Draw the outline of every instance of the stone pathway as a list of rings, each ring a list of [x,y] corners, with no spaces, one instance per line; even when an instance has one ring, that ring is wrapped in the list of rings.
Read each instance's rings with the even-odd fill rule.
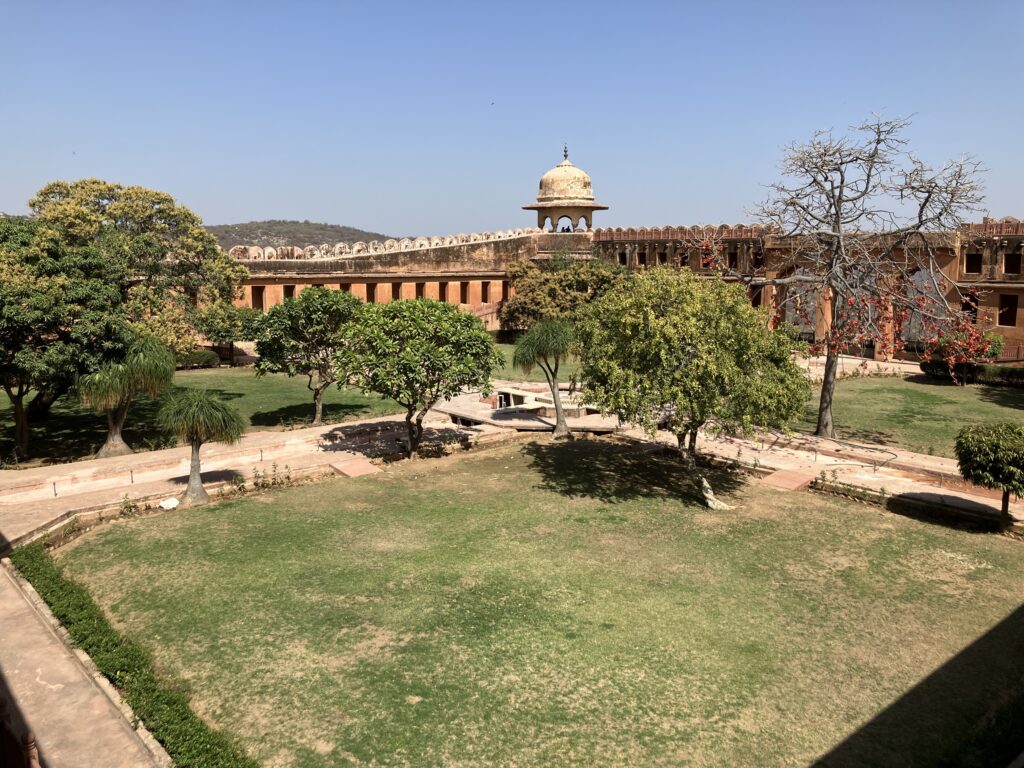
[[[109,684],[98,681],[71,649],[67,647],[34,602],[32,593],[26,593],[7,567],[0,567],[0,694],[11,698],[19,720],[34,733],[43,766],[50,768],[153,768],[170,765],[165,753],[150,751],[140,734],[133,730],[118,707],[100,686]]]

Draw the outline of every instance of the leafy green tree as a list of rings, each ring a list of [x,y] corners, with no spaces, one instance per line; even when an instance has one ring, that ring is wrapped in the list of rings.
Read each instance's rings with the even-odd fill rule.
[[[51,379],[74,375],[74,348],[68,338],[68,330],[73,324],[76,316],[75,307],[67,301],[67,280],[62,277],[39,277],[0,248],[0,384],[10,400],[13,409],[15,450],[18,455],[27,456],[29,449],[29,423],[25,400],[28,394],[45,386]]]
[[[214,236],[203,228],[201,220],[193,211],[179,204],[169,194],[139,186],[126,186],[97,179],[84,179],[75,182],[57,181],[47,184],[28,203],[43,226],[51,228],[71,245],[99,244],[108,256],[127,262],[134,279],[157,291],[155,295],[165,302],[178,293],[192,304],[232,300],[248,271],[220,249]]]
[[[585,310],[577,333],[585,400],[652,434],[661,427],[676,435],[679,450],[709,507],[728,508],[714,497],[712,489],[695,465],[698,430],[706,428],[745,431],[755,427],[785,427],[802,409],[809,392],[808,380],[792,358],[796,343],[786,332],[769,330],[767,313],[751,307],[742,287],[719,280],[696,277],[688,270],[657,269],[647,271],[615,286]]]
[[[123,429],[132,399],[143,394],[155,399],[171,382],[175,371],[175,356],[171,349],[153,336],[144,336],[135,340],[121,359],[105,363],[95,371],[78,379],[77,389],[82,402],[106,414],[108,429],[106,440],[96,454],[97,458],[131,454],[134,450],[123,440]]]
[[[256,337],[256,349],[259,359],[255,369],[258,375],[280,371],[290,376],[303,375],[307,377],[307,386],[313,394],[314,417],[313,426],[322,424],[322,396],[325,389],[333,384],[346,382],[351,365],[348,351],[350,336],[348,330],[363,306],[360,300],[348,293],[314,286],[302,291],[297,298],[287,300],[271,309],[259,322]]]
[[[619,266],[595,259],[573,260],[561,256],[544,265],[529,261],[512,263],[507,270],[514,292],[502,307],[500,315],[503,328],[510,330],[526,330],[545,318],[571,318],[579,308],[597,298],[626,274]]]
[[[1010,494],[1024,496],[1024,425],[1012,423],[967,426],[960,431],[955,442],[955,451],[960,472],[964,479],[977,485],[1002,491],[1001,512],[1004,525],[1011,523],[1009,508]]]
[[[416,457],[423,435],[423,418],[438,401],[451,399],[465,388],[478,388],[488,393],[492,372],[503,365],[503,358],[479,319],[447,303],[423,299],[396,301],[381,305],[366,305],[359,323],[350,330],[354,382],[363,389],[394,400],[405,408],[409,458]]]
[[[568,357],[573,343],[572,328],[568,322],[561,319],[549,318],[538,322],[525,334],[517,340],[513,355],[513,365],[529,374],[536,365],[543,373],[551,391],[556,413],[556,422],[552,436],[555,440],[570,438],[571,434],[565,418],[558,385],[559,365]]]
[[[223,302],[198,308],[196,315],[196,325],[200,334],[213,344],[226,345],[230,348],[231,365],[235,363],[235,343],[244,340],[256,340],[263,317],[262,313],[250,307],[241,307]]]
[[[214,441],[232,444],[239,441],[245,429],[245,421],[237,409],[223,401],[210,391],[203,389],[182,388],[174,391],[165,399],[157,414],[157,423],[164,430],[174,435],[191,446],[191,459],[189,479],[186,489],[180,500],[181,506],[194,506],[208,503],[209,496],[202,484],[201,475],[200,448],[204,443]]]

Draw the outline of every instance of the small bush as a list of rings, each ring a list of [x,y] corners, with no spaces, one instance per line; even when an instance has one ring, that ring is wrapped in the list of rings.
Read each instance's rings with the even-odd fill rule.
[[[84,587],[66,578],[41,544],[35,543],[14,550],[10,558],[24,577],[30,582],[68,632],[75,644],[87,653],[99,669],[119,690],[127,703],[180,768],[257,768],[257,763],[242,752],[222,733],[212,729],[192,711],[185,693],[158,676],[148,654],[141,646],[114,630]]]
[[[956,366],[956,372],[957,380],[962,383],[975,383],[993,386],[1024,387],[1024,368],[1015,368],[993,364],[961,363]],[[923,373],[931,378],[947,381],[952,381],[948,367],[943,360],[921,361],[920,366]]]
[[[219,367],[220,359],[217,353],[212,350],[206,349],[197,349],[177,357],[177,369],[212,368]]]

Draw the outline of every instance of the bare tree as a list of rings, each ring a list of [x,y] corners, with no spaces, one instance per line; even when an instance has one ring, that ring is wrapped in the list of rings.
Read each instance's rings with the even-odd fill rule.
[[[777,233],[784,260],[774,277],[755,277],[750,284],[779,287],[784,301],[811,295],[827,329],[821,341],[826,359],[818,412],[816,435],[834,437],[832,409],[839,355],[870,341],[887,349],[897,342],[908,317],[924,318],[936,329],[962,315],[962,304],[956,286],[943,277],[936,260],[936,248],[953,244],[967,214],[978,210],[983,198],[977,177],[981,166],[968,156],[931,168],[908,151],[903,133],[909,124],[907,119],[884,119],[876,116],[839,137],[829,131],[817,132],[808,143],[789,145],[781,167],[783,180],[771,185],[769,198],[753,212],[759,220]],[[806,301],[799,312],[807,313]]]

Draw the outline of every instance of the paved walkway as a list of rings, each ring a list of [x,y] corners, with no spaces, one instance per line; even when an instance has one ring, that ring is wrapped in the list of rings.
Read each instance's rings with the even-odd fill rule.
[[[168,764],[156,758],[90,672],[58,636],[46,617],[42,616],[6,567],[0,567],[0,636],[3,640],[0,655],[0,695],[4,695],[3,686],[12,698],[20,720],[34,733],[42,762],[48,768],[151,768]]]

